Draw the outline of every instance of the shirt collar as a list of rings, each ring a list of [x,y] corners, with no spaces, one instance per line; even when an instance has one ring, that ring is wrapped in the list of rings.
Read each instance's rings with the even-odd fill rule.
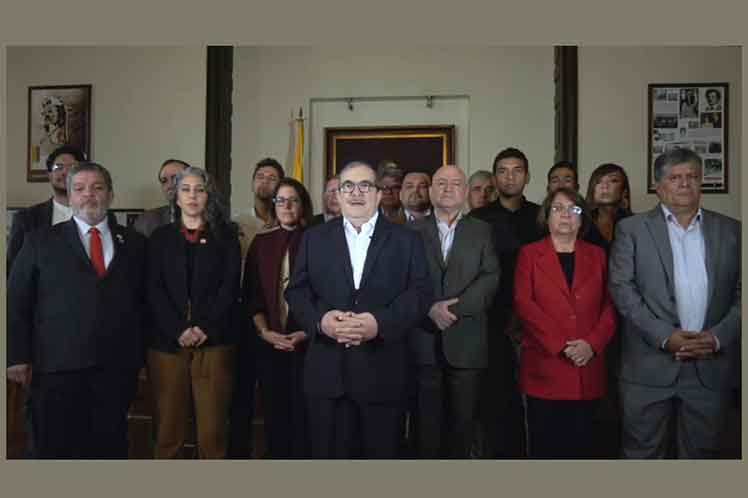
[[[454,229],[463,217],[463,215],[462,211],[459,211],[452,225],[448,225],[447,222],[444,221],[435,215],[433,216],[436,220],[437,224],[437,226],[441,226],[443,229],[447,230]]]
[[[660,203],[663,212],[666,220],[670,222],[674,223],[680,227],[681,226],[678,222],[673,213],[662,203]],[[691,221],[688,228],[694,227],[697,223],[701,223],[702,219],[702,210],[700,206],[698,211]]]
[[[408,220],[414,219],[413,215],[411,213],[408,209],[403,207],[403,211],[407,220],[410,221]],[[427,217],[427,216],[431,215],[432,211],[429,207],[425,212],[423,217]]]
[[[67,206],[60,203],[53,197],[52,200],[54,208],[64,211],[70,211],[71,209],[69,205]]]
[[[97,224],[93,226],[84,221],[77,216],[73,216],[73,220],[74,220],[78,228],[79,233],[83,235],[87,235],[90,228],[94,227],[98,230],[101,235],[107,235],[110,231],[108,223],[108,216],[105,216],[103,220]]]
[[[378,209],[371,218],[361,226],[361,233],[357,232],[355,228],[352,224],[347,218],[343,217],[344,228],[354,234],[359,235],[365,234],[369,234],[373,231],[377,221],[379,214]]]

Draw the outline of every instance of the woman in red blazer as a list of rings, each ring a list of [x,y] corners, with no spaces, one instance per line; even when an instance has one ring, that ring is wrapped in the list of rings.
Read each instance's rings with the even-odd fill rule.
[[[605,251],[580,239],[590,222],[583,198],[574,190],[562,188],[549,194],[542,205],[539,220],[549,234],[543,240],[521,247],[516,268],[514,306],[524,328],[520,365],[520,387],[527,400],[528,451],[530,458],[589,458],[593,434],[596,403],[605,394],[606,386],[604,350],[614,334],[616,323],[615,311],[606,286],[607,264]]]

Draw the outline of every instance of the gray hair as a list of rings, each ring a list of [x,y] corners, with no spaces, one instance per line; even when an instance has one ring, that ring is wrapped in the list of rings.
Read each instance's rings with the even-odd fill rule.
[[[343,168],[338,172],[337,176],[342,179],[343,174],[347,171],[356,167],[364,167],[369,169],[374,175],[376,180],[377,172],[371,164],[367,163],[368,162],[355,160],[345,164]]]
[[[82,172],[96,172],[101,174],[109,191],[113,192],[113,185],[111,176],[108,170],[103,166],[94,162],[83,162],[71,167],[66,178],[66,189],[69,193],[72,187],[72,183],[74,176]]]
[[[468,184],[471,188],[475,181],[493,181],[494,176],[490,171],[486,170],[478,170],[469,177]]]
[[[391,160],[383,160],[378,164],[376,172],[377,182],[379,182],[386,177],[390,177],[395,178],[401,183],[405,175],[404,170],[397,165],[398,164]]]
[[[654,178],[656,183],[659,183],[665,175],[669,168],[676,165],[686,163],[693,163],[701,174],[702,168],[702,160],[700,156],[692,150],[685,148],[675,148],[670,151],[662,154],[657,157],[654,164]]]
[[[190,166],[179,172],[176,176],[176,194],[170,203],[173,215],[175,220],[181,220],[181,210],[177,204],[178,191],[181,184],[186,177],[195,177],[199,178],[203,181],[208,197],[203,217],[210,230],[215,232],[223,227],[232,225],[227,215],[227,210],[212,178],[204,169],[196,167]]]

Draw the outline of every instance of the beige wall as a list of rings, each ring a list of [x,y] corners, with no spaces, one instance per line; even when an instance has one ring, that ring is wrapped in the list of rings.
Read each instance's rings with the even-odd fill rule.
[[[729,82],[729,194],[709,194],[703,196],[703,206],[740,219],[742,109],[741,48],[734,47],[580,47],[579,54],[580,105],[579,110],[579,159],[580,181],[585,191],[590,174],[595,167],[604,162],[617,162],[625,167],[632,183],[632,201],[635,212],[643,211],[654,206],[657,201],[656,195],[646,193],[647,155],[647,84],[652,83],[674,83]]]
[[[235,81],[233,135],[232,207],[235,211],[249,208],[251,204],[251,171],[256,161],[265,156],[277,157],[290,172],[290,164],[285,163],[289,153],[291,113],[303,106],[305,116],[309,116],[311,99],[350,97],[389,97],[431,95],[467,95],[465,122],[470,131],[457,130],[465,139],[457,143],[457,154],[469,171],[490,167],[491,161],[499,149],[512,145],[520,147],[527,153],[533,171],[545,171],[553,160],[553,49],[549,47],[492,47],[406,48],[396,52],[359,49],[274,48],[238,47],[235,53]],[[318,209],[322,175],[319,163],[321,140],[313,140],[305,154],[313,167],[307,183]],[[423,124],[422,106],[416,111],[409,104],[395,108],[389,118],[395,124]],[[372,115],[374,124],[385,124],[377,114],[384,104],[367,104],[355,107],[361,117],[356,119],[364,122]],[[528,197],[535,199],[541,195],[545,186],[544,173],[536,174],[528,190]],[[462,110],[457,110],[455,120],[463,120]]]
[[[92,159],[109,168],[113,176],[115,191],[114,208],[149,208],[163,203],[156,181],[156,169],[166,157],[177,157],[200,166],[204,162],[205,135],[206,51],[204,47],[103,47],[11,47],[7,48],[7,193],[7,205],[26,206],[48,198],[50,194],[49,183],[26,183],[27,99],[28,87],[40,85],[92,84]]]

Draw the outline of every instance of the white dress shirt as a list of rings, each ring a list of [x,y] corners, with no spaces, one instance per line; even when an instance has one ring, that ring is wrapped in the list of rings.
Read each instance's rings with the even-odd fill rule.
[[[73,217],[72,209],[68,206],[58,203],[53,197],[52,201],[53,205],[52,222],[52,226],[69,220]]]
[[[453,244],[456,228],[463,216],[462,212],[459,212],[457,216],[451,225],[437,217],[436,220],[441,248],[443,261],[447,261],[448,256]]]
[[[673,259],[674,281],[674,288],[678,315],[680,322],[680,329],[688,331],[699,332],[703,330],[707,310],[708,280],[706,265],[705,246],[702,227],[703,219],[701,208],[696,214],[687,228],[683,228],[669,209],[661,204],[666,220]]]
[[[403,207],[404,216],[407,223],[411,223],[417,219],[413,215],[409,210]],[[422,217],[426,218],[425,217],[430,215],[431,214],[431,210],[432,209],[428,208]]]
[[[343,224],[352,268],[355,290],[359,289],[361,279],[368,250],[379,214],[377,210],[372,217],[365,223],[361,227],[360,232],[357,232],[354,226],[344,217]]]
[[[108,268],[114,255],[114,246],[112,234],[108,225],[108,219],[106,216],[100,223],[94,226],[98,229],[102,244],[105,268]],[[91,257],[90,246],[90,235],[89,231],[92,226],[74,215],[73,217],[77,226],[80,239],[89,258]]]

